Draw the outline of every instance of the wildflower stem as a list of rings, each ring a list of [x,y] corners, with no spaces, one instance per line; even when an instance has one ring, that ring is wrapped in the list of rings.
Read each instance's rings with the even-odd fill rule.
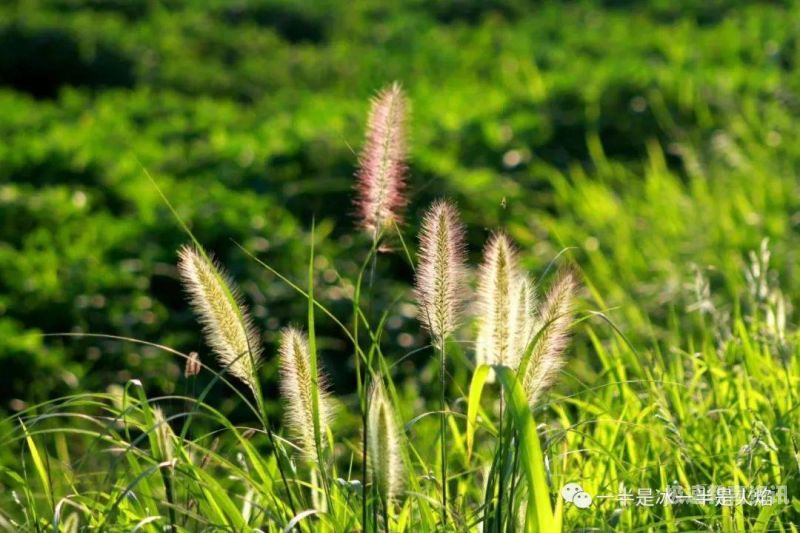
[[[440,337],[438,342],[440,354],[440,361],[441,365],[440,372],[440,400],[441,406],[440,421],[441,443],[442,499],[442,525],[445,530],[447,521],[447,438],[446,415],[447,404],[446,401],[446,351],[443,337]]]
[[[359,334],[361,291],[364,275],[371,262],[374,268],[377,247],[379,240],[379,235],[374,235],[370,250],[361,267],[354,291],[353,306],[353,340],[355,348],[356,364],[356,381],[362,421],[362,522],[365,532],[368,515],[368,501],[366,488],[368,480],[367,472],[368,464],[368,418],[367,381],[371,368],[366,360],[362,362],[363,353],[360,351]],[[372,286],[372,275],[367,283],[370,290]],[[362,373],[362,364],[366,365]]]
[[[281,479],[287,493],[289,501],[289,506],[293,516],[297,514],[293,495],[288,483],[283,466],[281,458],[278,453],[278,449],[275,444],[274,436],[271,428],[265,419],[265,428],[266,428],[270,444],[274,454]]]
[[[514,517],[514,500],[519,481],[519,477],[516,475],[519,463],[519,452],[518,433],[514,430],[511,442],[513,456],[511,474],[512,476],[511,489],[509,493],[508,504],[508,517]],[[513,520],[509,520],[506,528],[507,532],[512,533],[516,524]]]
[[[308,347],[310,373],[312,381],[311,394],[313,421],[314,444],[316,449],[317,463],[328,508],[330,512],[334,512],[331,499],[327,476],[324,466],[325,462],[323,452],[320,419],[320,408],[319,377],[317,359],[315,324],[314,285],[314,265],[315,221],[312,220],[310,255],[308,271]]]
[[[279,454],[279,450],[275,443],[273,432],[270,425],[264,401],[260,389],[260,384],[256,380],[256,387],[258,391],[255,396],[256,404],[262,424],[268,436],[270,445],[275,456],[276,462],[282,482],[287,493],[289,501],[289,506],[293,515],[297,515],[293,495],[287,480],[283,466],[282,459]]]
[[[388,502],[388,498],[382,498],[382,504],[383,516],[385,527],[385,531],[388,532],[390,531],[389,526]]]
[[[504,474],[505,466],[505,455],[504,402],[504,390],[501,388],[500,405],[499,436],[499,443],[498,448],[500,457],[498,475],[498,497],[496,510],[497,518],[496,524],[497,522],[498,533],[502,532],[502,517],[503,495]]]
[[[372,512],[372,530],[376,533],[378,532],[377,506],[373,505]],[[376,483],[373,483],[373,500],[379,500],[377,485]]]

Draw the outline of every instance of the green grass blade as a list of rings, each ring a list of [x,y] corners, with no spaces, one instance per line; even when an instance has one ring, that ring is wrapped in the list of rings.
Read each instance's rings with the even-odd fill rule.
[[[54,499],[49,474],[41,454],[32,436],[29,432],[23,421],[19,420],[20,426],[22,427],[27,445],[29,449],[31,458],[40,481],[45,492],[45,497],[50,504],[52,510]]]
[[[467,462],[471,457],[474,444],[474,437],[477,425],[477,418],[480,407],[480,401],[482,393],[488,374],[491,369],[490,365],[479,365],[474,372],[470,385],[469,391],[467,413],[466,434]]]
[[[544,468],[544,460],[534,420],[528,405],[525,393],[514,372],[509,368],[495,364],[493,367],[506,392],[507,406],[512,415],[520,440],[521,450],[520,463],[527,481],[529,494],[528,501],[528,517],[527,530],[532,533],[547,533],[554,532],[555,525]]]
[[[308,317],[308,337],[309,365],[312,382],[312,410],[314,435],[319,474],[321,478],[328,509],[333,510],[330,494],[327,469],[324,461],[320,421],[320,405],[319,380],[315,319],[314,274],[314,264],[315,224],[312,219],[310,254],[308,268],[308,307],[307,311]]]

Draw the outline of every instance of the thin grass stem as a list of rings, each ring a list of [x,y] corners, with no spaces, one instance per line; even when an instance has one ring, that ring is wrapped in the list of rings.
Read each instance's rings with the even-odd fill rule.
[[[446,350],[443,338],[440,338],[438,343],[440,355],[440,405],[441,409],[440,418],[441,448],[441,468],[442,490],[442,523],[443,531],[447,526],[447,510],[448,506],[447,489],[447,441],[446,412],[447,408],[446,395]]]

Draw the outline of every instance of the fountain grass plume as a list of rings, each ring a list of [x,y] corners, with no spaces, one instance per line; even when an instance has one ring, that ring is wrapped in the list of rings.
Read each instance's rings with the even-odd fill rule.
[[[572,269],[563,269],[558,275],[548,292],[536,321],[535,332],[536,337],[523,382],[530,406],[534,406],[544,392],[555,380],[558,373],[565,363],[564,351],[568,343],[575,295],[578,287],[577,277]]]
[[[465,257],[464,227],[460,221],[456,207],[451,202],[439,200],[428,209],[423,219],[420,235],[420,259],[416,274],[415,296],[417,301],[419,318],[436,342],[440,342],[451,334],[459,325],[459,316],[467,295]]]
[[[442,525],[447,521],[447,492],[446,423],[445,414],[447,410],[446,393],[446,364],[445,339],[457,328],[459,314],[467,293],[465,281],[465,255],[464,230],[455,207],[447,201],[436,201],[424,215],[420,236],[420,263],[417,269],[415,292],[418,308],[418,315],[424,326],[431,334],[434,345],[438,348],[440,359],[440,400],[441,404],[440,427],[442,442],[441,446],[442,488]]]
[[[257,380],[257,371],[261,361],[262,350],[258,333],[252,323],[238,291],[220,265],[212,258],[195,246],[185,245],[179,251],[179,272],[185,288],[189,295],[191,304],[202,323],[207,342],[214,352],[221,365],[227,368],[230,373],[248,385],[256,395],[260,395]]]
[[[534,286],[529,276],[525,274],[519,274],[514,284],[515,288],[512,294],[513,302],[513,311],[510,317],[510,327],[513,337],[513,343],[509,365],[513,368],[517,368],[523,355],[535,333],[535,305],[536,299]]]
[[[175,458],[174,447],[174,443],[175,435],[161,408],[157,405],[152,408],[157,447],[159,461],[171,461]]]
[[[403,487],[403,466],[400,445],[400,436],[395,413],[380,380],[375,380],[371,386],[370,395],[368,421],[368,451],[369,465],[373,481],[376,485],[379,495],[384,502],[396,499],[399,495]]]
[[[318,388],[318,405],[319,427],[323,433],[331,417],[331,408],[324,377],[320,371],[315,378],[311,373],[307,335],[293,326],[282,329],[279,346],[280,370],[280,388],[282,396],[286,402],[284,420],[291,433],[298,441],[303,454],[310,459],[316,457],[314,423],[313,388]]]
[[[402,220],[400,211],[406,204],[405,187],[406,161],[407,155],[406,122],[407,104],[406,97],[399,83],[396,82],[378,93],[373,100],[367,123],[366,140],[359,158],[359,169],[357,173],[356,203],[362,228],[375,236],[382,230]]]
[[[507,236],[500,231],[492,235],[484,248],[483,261],[480,267],[478,288],[479,322],[476,350],[477,364],[497,364],[512,366],[520,358],[515,349],[516,342],[513,316],[515,312],[514,291],[520,277],[517,262],[517,252]]]

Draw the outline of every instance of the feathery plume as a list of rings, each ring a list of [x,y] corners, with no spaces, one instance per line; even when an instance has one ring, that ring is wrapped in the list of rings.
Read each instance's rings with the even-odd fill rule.
[[[383,228],[401,220],[399,212],[406,204],[406,199],[404,194],[407,150],[405,121],[407,104],[405,95],[400,85],[396,82],[384,89],[373,99],[367,125],[366,140],[359,158],[359,169],[357,175],[357,194],[356,203],[359,212],[361,226],[375,236]]]
[[[479,364],[496,364],[513,366],[520,356],[514,353],[516,341],[512,317],[515,313],[514,290],[519,279],[516,252],[508,237],[503,233],[498,232],[492,235],[484,249],[483,261],[480,268],[478,290],[479,312],[479,326],[476,350],[476,359]]]
[[[373,481],[377,486],[379,493],[385,502],[396,498],[402,489],[403,467],[400,450],[400,437],[395,415],[390,402],[387,397],[383,386],[379,380],[375,380],[371,386],[368,419],[368,459]]]
[[[198,353],[195,350],[189,353],[189,358],[185,361],[184,377],[187,378],[198,375],[201,370],[201,366]]]
[[[173,443],[174,434],[171,427],[165,417],[161,408],[156,405],[153,410],[156,440],[158,447],[159,461],[172,461],[174,458],[174,441]]]
[[[577,290],[577,278],[571,269],[561,271],[550,289],[536,322],[535,333],[538,337],[532,351],[523,382],[530,406],[533,407],[546,389],[552,384],[565,362],[563,354],[569,339],[568,330],[571,323],[574,297]]]
[[[458,217],[458,212],[454,205],[446,201],[436,201],[424,215],[420,237],[420,261],[416,275],[415,297],[418,303],[418,316],[435,341],[446,338],[458,327],[458,321],[467,288],[465,282],[465,254],[464,229]]]
[[[513,344],[509,366],[517,368],[521,358],[533,338],[535,330],[535,293],[533,285],[529,277],[525,274],[520,274],[515,283],[515,289],[513,293],[513,311],[510,318],[510,328],[514,335]]]
[[[208,344],[212,348],[221,364],[258,394],[257,371],[261,358],[261,347],[258,333],[254,327],[242,302],[238,291],[224,271],[217,263],[194,246],[184,245],[179,252],[179,272],[185,288],[189,294],[191,303],[203,326]]]
[[[286,402],[285,415],[285,422],[290,431],[299,442],[304,455],[309,458],[314,458],[316,454],[314,424],[313,387],[318,387],[318,410],[320,431],[324,434],[326,426],[330,418],[330,409],[328,396],[325,390],[324,376],[319,373],[316,378],[312,377],[311,372],[307,337],[302,331],[292,326],[282,329],[279,347],[281,381],[280,386],[281,394]]]

